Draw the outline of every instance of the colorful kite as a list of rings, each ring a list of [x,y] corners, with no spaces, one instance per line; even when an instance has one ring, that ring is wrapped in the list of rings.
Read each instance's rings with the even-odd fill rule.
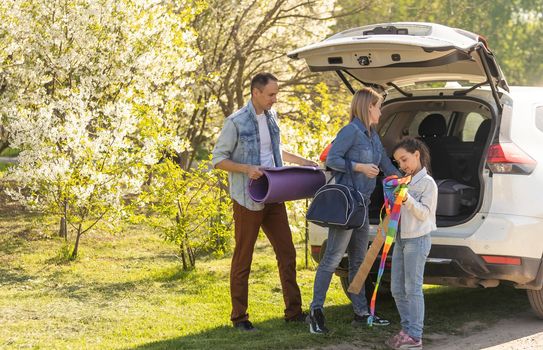
[[[386,177],[383,181],[384,202],[382,210],[384,208],[389,219],[388,227],[386,227],[386,237],[382,253],[376,282],[370,305],[370,317],[368,317],[368,325],[372,326],[375,313],[375,307],[378,288],[385,266],[386,259],[397,232],[402,202],[407,196],[408,185],[411,180],[411,176],[399,178],[395,175]],[[380,219],[382,223],[383,218],[381,215]]]

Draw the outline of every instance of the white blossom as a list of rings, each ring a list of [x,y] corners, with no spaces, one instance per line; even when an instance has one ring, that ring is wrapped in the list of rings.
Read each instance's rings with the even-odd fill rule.
[[[201,61],[198,51],[192,47],[196,35],[189,27],[191,12],[182,10],[192,5],[191,1],[135,0],[69,0],[60,2],[48,0],[13,0],[0,3],[2,43],[0,47],[1,75],[6,88],[0,99],[0,113],[7,122],[11,145],[21,150],[18,165],[11,168],[7,177],[19,186],[8,191],[13,198],[39,209],[59,214],[63,204],[69,205],[72,220],[83,222],[108,211],[115,217],[127,212],[123,208],[125,196],[138,193],[146,180],[148,167],[158,162],[164,152],[181,152],[189,147],[167,123],[178,110],[194,108],[187,86],[191,84],[191,73]],[[88,217],[76,216],[87,211]]]

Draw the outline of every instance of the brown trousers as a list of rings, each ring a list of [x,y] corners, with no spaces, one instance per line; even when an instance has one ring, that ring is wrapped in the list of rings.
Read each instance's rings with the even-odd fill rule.
[[[247,312],[248,304],[248,280],[250,272],[254,248],[260,228],[261,227],[269,240],[274,250],[278,264],[279,273],[285,305],[285,319],[293,318],[301,314],[301,295],[296,279],[296,254],[288,221],[286,209],[284,203],[278,204],[266,204],[264,209],[259,211],[252,211],[233,201],[233,206],[235,225],[235,246],[231,264],[230,285],[232,306],[231,321],[235,323],[248,320],[249,316]]]

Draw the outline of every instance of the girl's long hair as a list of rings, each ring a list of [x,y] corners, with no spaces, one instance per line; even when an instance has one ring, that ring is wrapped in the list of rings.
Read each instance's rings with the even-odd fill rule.
[[[355,118],[359,118],[363,122],[369,132],[370,128],[370,115],[369,111],[370,105],[375,105],[382,100],[381,95],[374,90],[370,88],[363,88],[357,91],[356,91],[352,98],[351,107],[350,122]]]
[[[397,150],[401,148],[405,150],[410,153],[414,153],[419,150],[420,156],[421,165],[426,168],[427,172],[431,175],[431,160],[429,148],[427,146],[424,142],[418,139],[411,137],[405,137],[398,143],[394,147],[392,151],[393,155]]]

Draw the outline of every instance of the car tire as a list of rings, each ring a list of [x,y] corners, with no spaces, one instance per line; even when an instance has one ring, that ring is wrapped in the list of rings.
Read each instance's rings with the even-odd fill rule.
[[[538,289],[540,290],[527,290],[527,293],[530,304],[534,312],[538,318],[543,319],[543,289]]]
[[[350,295],[348,291],[349,284],[348,277],[343,277],[339,276],[342,288],[346,296],[350,299]]]
[[[370,278],[366,279],[364,287],[365,289],[365,294],[367,302],[369,303],[373,295],[374,288],[375,282],[370,274]],[[378,296],[387,298],[391,296],[390,292],[389,283],[381,281],[379,290],[378,291]],[[348,277],[340,277],[341,285],[344,292],[346,296],[350,299],[350,295],[348,291],[349,284]]]

